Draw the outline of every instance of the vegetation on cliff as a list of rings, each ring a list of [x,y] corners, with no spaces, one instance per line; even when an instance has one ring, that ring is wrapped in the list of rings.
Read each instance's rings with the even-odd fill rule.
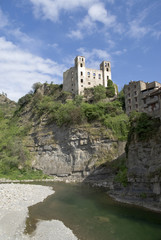
[[[8,102],[5,104],[0,104],[0,160],[0,178],[21,179],[37,179],[45,176],[39,171],[36,172],[31,169],[30,164],[31,157],[29,152],[27,148],[25,147],[24,142],[23,142],[26,135],[27,135],[30,128],[30,124],[24,126],[20,126],[18,123],[19,119],[15,116],[14,116],[16,108],[16,104],[14,102],[14,106],[10,105]]]
[[[47,124],[56,123],[60,128],[63,126],[68,127],[73,126],[77,127],[81,124],[86,124],[91,125],[97,123],[111,133],[116,140],[126,140],[128,131],[128,118],[123,109],[122,101],[118,98],[112,99],[112,102],[107,96],[107,90],[110,92],[110,87],[114,91],[113,83],[109,86],[109,90],[101,86],[96,87],[92,90],[93,96],[93,102],[89,101],[81,96],[77,96],[73,97],[70,93],[62,91],[62,85],[50,84],[44,83],[46,84],[35,83],[32,91],[31,91],[23,97],[19,99],[18,103],[12,111],[8,110],[3,106],[0,112],[0,129],[1,133],[0,138],[0,177],[7,176],[11,178],[35,178],[43,177],[42,173],[38,172],[34,172],[31,168],[31,161],[32,157],[26,144],[26,138],[29,134],[30,128],[33,131],[32,125],[44,118],[47,118]],[[5,114],[10,111],[10,117]]]
[[[34,93],[28,94],[19,100],[19,111],[23,110],[25,105],[30,104],[32,108],[35,115],[39,118],[42,116],[46,115],[48,119],[48,123],[55,123],[60,127],[64,125],[68,126],[82,124],[87,123],[100,122],[104,126],[111,130],[115,137],[121,140],[126,140],[128,131],[128,118],[124,111],[122,107],[122,101],[120,101],[120,98],[117,98],[112,101],[105,101],[106,93],[106,89],[102,86],[98,86],[94,88],[93,95],[93,103],[89,103],[85,98],[84,100],[82,96],[77,96],[73,99],[70,93],[64,92],[62,90],[62,86],[59,85],[49,84],[44,85],[37,87],[34,86]],[[109,86],[113,89],[113,85]]]
[[[137,112],[136,113],[135,111],[130,114],[129,121],[130,125],[129,130],[126,147],[126,152],[128,155],[128,148],[132,140],[133,141],[147,141],[153,137],[154,136],[155,136],[158,130],[161,125],[160,119],[158,118],[154,118],[145,113]]]

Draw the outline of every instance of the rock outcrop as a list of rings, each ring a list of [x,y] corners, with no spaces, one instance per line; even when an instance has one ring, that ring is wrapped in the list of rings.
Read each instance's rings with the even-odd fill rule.
[[[72,175],[72,177],[83,178],[90,174],[90,172],[100,164],[106,161],[110,161],[116,158],[121,155],[124,151],[125,143],[120,141],[115,140],[110,131],[98,125],[83,125],[72,127],[63,127],[59,128],[56,124],[49,125],[44,119],[42,122],[32,128],[30,135],[26,144],[31,153],[33,153],[33,157],[32,166],[37,169],[41,169],[45,173],[51,175],[64,176],[64,177]]]
[[[94,170],[91,175],[87,177],[85,181],[97,186],[101,186],[106,188],[109,194],[116,199],[122,202],[130,203],[146,207],[152,209],[161,211],[161,126],[155,135],[151,133],[151,138],[139,140],[135,134],[132,135],[131,140],[128,144],[127,151],[127,182],[125,187],[121,182],[116,181],[116,177],[118,172],[111,168],[111,166],[103,165]]]

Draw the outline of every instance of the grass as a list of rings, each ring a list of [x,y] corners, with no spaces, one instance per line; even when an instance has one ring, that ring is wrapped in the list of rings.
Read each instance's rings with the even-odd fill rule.
[[[2,179],[19,180],[35,180],[50,179],[50,177],[42,173],[42,171],[35,170],[37,171],[30,169],[26,169],[26,170],[24,169],[20,170],[16,168],[15,169],[11,169],[11,171],[6,174],[5,174],[0,171],[0,178]]]

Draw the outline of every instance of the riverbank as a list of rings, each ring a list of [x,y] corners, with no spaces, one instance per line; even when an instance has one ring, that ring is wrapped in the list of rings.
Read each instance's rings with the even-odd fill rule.
[[[28,215],[28,207],[33,205],[44,200],[48,196],[54,193],[53,189],[49,187],[37,185],[23,184],[18,184],[10,183],[12,184],[5,183],[7,184],[0,184],[0,239],[7,240],[47,240],[51,239],[51,235],[53,240],[75,240],[77,239],[73,234],[71,230],[66,227],[62,222],[56,220],[48,221],[42,221],[38,222],[36,231],[30,236],[24,234],[25,225],[26,219]]]

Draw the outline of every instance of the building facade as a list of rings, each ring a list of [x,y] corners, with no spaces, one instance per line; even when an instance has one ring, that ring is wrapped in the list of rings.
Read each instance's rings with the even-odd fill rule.
[[[96,87],[94,86],[102,85],[107,88],[108,80],[111,79],[111,65],[109,61],[103,61],[100,65],[100,70],[86,68],[85,63],[85,57],[81,56],[77,56],[75,59],[75,65],[63,73],[63,90],[66,91],[73,93],[75,95],[83,95],[84,91],[84,89],[89,88]]]
[[[126,113],[129,115],[130,112],[135,111],[143,112],[147,112],[149,111],[146,102],[150,102],[150,98],[152,98],[157,90],[161,87],[161,84],[155,81],[150,83],[146,83],[142,81],[131,81],[129,84],[124,86],[125,101]],[[146,100],[147,99],[149,100]]]

